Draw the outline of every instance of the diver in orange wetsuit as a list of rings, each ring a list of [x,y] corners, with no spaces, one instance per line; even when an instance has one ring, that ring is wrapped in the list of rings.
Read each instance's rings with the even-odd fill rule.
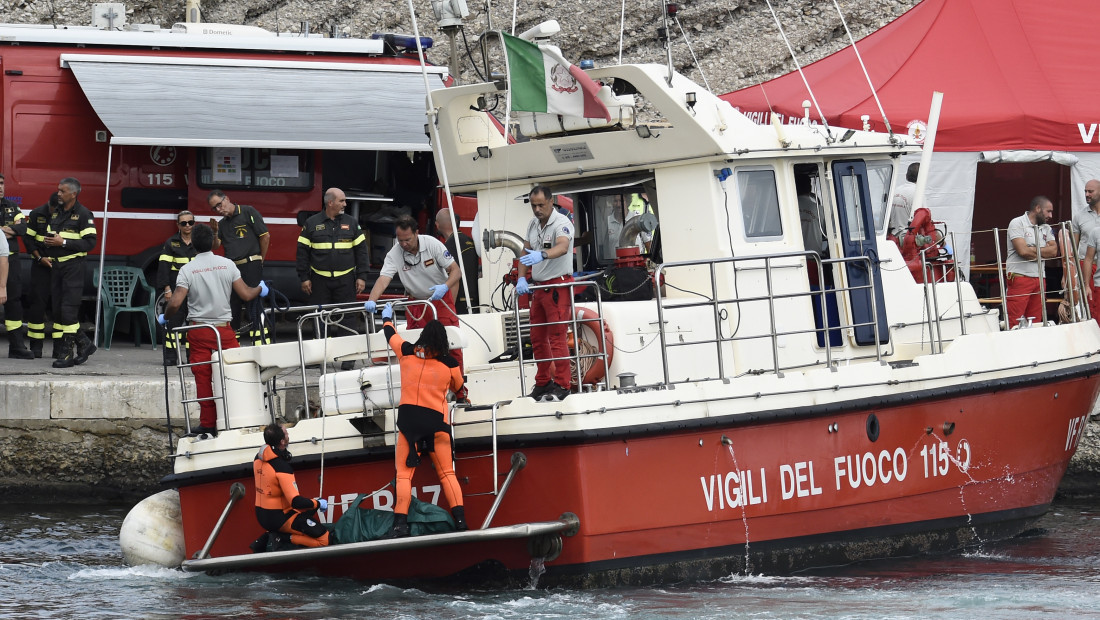
[[[328,530],[315,519],[317,510],[327,511],[327,501],[323,499],[315,500],[299,495],[295,475],[290,463],[291,456],[287,449],[289,438],[286,429],[276,423],[266,426],[263,434],[266,445],[259,451],[254,461],[254,472],[256,492],[255,509],[258,522],[269,532],[289,533],[292,544],[308,547],[322,547],[330,544]]]
[[[395,451],[396,479],[396,494],[393,528],[384,538],[395,538],[409,536],[407,517],[411,499],[412,477],[423,453],[430,454],[459,531],[466,530],[462,492],[453,469],[449,412],[446,397],[448,391],[459,393],[464,386],[464,380],[457,360],[448,354],[448,340],[445,328],[438,320],[429,321],[415,344],[408,343],[397,334],[392,321],[392,304],[387,304],[382,311],[384,333],[400,364],[402,381],[401,399],[398,409],[397,427],[400,431]]]

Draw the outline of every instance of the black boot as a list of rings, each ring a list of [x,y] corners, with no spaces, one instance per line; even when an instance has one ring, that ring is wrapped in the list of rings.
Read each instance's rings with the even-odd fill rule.
[[[466,522],[464,510],[464,506],[459,506],[452,508],[452,513],[456,526],[456,531],[467,531],[468,527]]]
[[[26,346],[24,339],[24,335],[26,328],[21,326],[20,328],[8,332],[9,344],[9,350],[8,357],[15,359],[33,359],[34,355],[30,349]]]
[[[29,338],[29,349],[32,353],[35,358],[41,358],[43,355],[43,340],[35,338]]]
[[[392,530],[382,537],[382,539],[390,539],[401,538],[409,536],[409,526],[407,520],[407,514],[394,513],[394,520]]]
[[[61,359],[64,348],[63,343],[64,337],[53,337],[52,340],[53,347],[52,348],[52,356],[54,360]]]
[[[178,358],[176,348],[164,347],[162,355],[163,357],[163,364],[166,366],[178,366]]]
[[[52,365],[55,368],[68,368],[75,365],[75,355],[74,351],[75,345],[74,337],[66,333],[55,346],[55,360]]]
[[[79,365],[85,363],[91,355],[95,353],[97,349],[95,345],[87,336],[83,331],[78,331],[75,337],[75,342],[76,350],[74,358],[75,364]]]

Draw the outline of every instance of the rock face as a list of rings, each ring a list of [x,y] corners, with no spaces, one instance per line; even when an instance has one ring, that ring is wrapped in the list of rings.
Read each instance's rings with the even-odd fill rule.
[[[807,0],[771,0],[779,26],[765,0],[685,0],[679,4],[676,18],[669,23],[673,61],[678,70],[719,95],[796,69],[779,29],[786,34],[801,64],[812,62],[849,44],[843,21],[832,3]],[[465,39],[474,59],[480,59],[476,44],[480,34],[489,28],[519,33],[547,19],[557,19],[563,30],[553,40],[573,62],[589,58],[598,64],[618,63],[620,51],[625,62],[667,63],[667,54],[656,33],[663,24],[663,4],[654,0],[621,3],[608,0],[539,0],[519,2],[517,15],[512,15],[512,3],[466,0],[471,15],[464,22],[465,38],[458,36],[460,52],[466,57]],[[367,37],[376,32],[413,33],[407,2],[353,2],[349,0],[207,0],[202,5],[203,21],[257,26],[274,31],[300,33],[302,23],[308,21],[311,33],[329,33],[334,29],[349,36]],[[8,0],[1,20],[13,23],[49,23],[86,26],[91,20],[91,4],[83,0]],[[920,0],[838,0],[844,21],[857,41],[913,7]],[[157,24],[166,28],[184,19],[184,1],[132,0],[126,3],[128,24]],[[413,0],[420,34],[434,37],[438,44],[428,57],[437,64],[449,63],[449,49],[428,0]],[[462,81],[476,80],[469,57],[463,59]]]

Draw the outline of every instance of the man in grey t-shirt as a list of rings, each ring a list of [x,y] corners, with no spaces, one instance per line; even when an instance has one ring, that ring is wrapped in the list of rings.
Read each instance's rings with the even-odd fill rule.
[[[213,398],[211,357],[220,346],[222,350],[240,347],[230,323],[232,315],[230,296],[234,291],[243,301],[249,301],[258,296],[266,296],[268,291],[265,283],[261,280],[259,286],[251,287],[244,282],[237,266],[229,259],[213,254],[214,232],[209,226],[195,225],[192,235],[192,244],[198,254],[179,270],[176,285],[164,314],[157,319],[164,326],[166,318],[175,314],[186,300],[188,307],[188,324],[202,326],[187,331],[188,359],[196,381],[196,391],[200,406],[200,425],[195,432],[217,436],[217,410]]]
[[[1022,316],[1034,320],[1040,320],[1042,309],[1039,279],[1042,275],[1037,258],[1049,259],[1057,256],[1058,250],[1053,231],[1047,222],[1053,218],[1053,204],[1046,196],[1036,196],[1031,202],[1028,211],[1010,222],[1007,235],[1009,244],[1006,265],[1008,283],[1006,287],[1006,313],[1007,325],[1012,328]]]

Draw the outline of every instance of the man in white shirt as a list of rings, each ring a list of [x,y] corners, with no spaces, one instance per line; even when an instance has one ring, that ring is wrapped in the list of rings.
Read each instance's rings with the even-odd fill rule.
[[[394,275],[398,276],[408,295],[414,299],[429,300],[435,308],[436,317],[425,306],[411,306],[406,309],[407,329],[422,328],[435,317],[445,326],[459,326],[452,290],[462,278],[458,264],[442,242],[432,236],[419,234],[416,220],[408,216],[401,216],[396,222],[395,232],[397,243],[386,255],[383,266],[365,305],[366,310],[373,313],[377,307],[376,303],[391,282]],[[462,350],[456,349],[449,352],[463,367]]]
[[[1043,300],[1040,295],[1040,279],[1043,275],[1037,258],[1048,259],[1057,257],[1058,249],[1053,232],[1048,222],[1053,218],[1053,204],[1046,196],[1036,196],[1031,202],[1028,211],[1011,221],[1008,230],[1009,247],[1006,262],[1007,279],[1006,304],[1007,325],[1011,327],[1017,324],[1022,316],[1032,320],[1041,320]]]
[[[898,186],[893,197],[888,229],[890,234],[899,239],[901,234],[906,231],[912,218],[912,207],[915,195],[916,183],[919,172],[919,163],[911,163],[906,172],[906,182]]]
[[[553,208],[553,193],[545,186],[535,186],[528,195],[533,214],[527,229],[524,246],[525,255],[521,257],[518,269],[517,294],[524,295],[530,293],[527,277],[529,269],[535,285],[557,284],[572,281],[574,229],[572,223]],[[529,397],[536,399],[562,400],[569,395],[571,383],[566,323],[571,317],[571,298],[568,286],[535,290],[530,305],[530,332],[533,354],[537,362],[536,385]]]

